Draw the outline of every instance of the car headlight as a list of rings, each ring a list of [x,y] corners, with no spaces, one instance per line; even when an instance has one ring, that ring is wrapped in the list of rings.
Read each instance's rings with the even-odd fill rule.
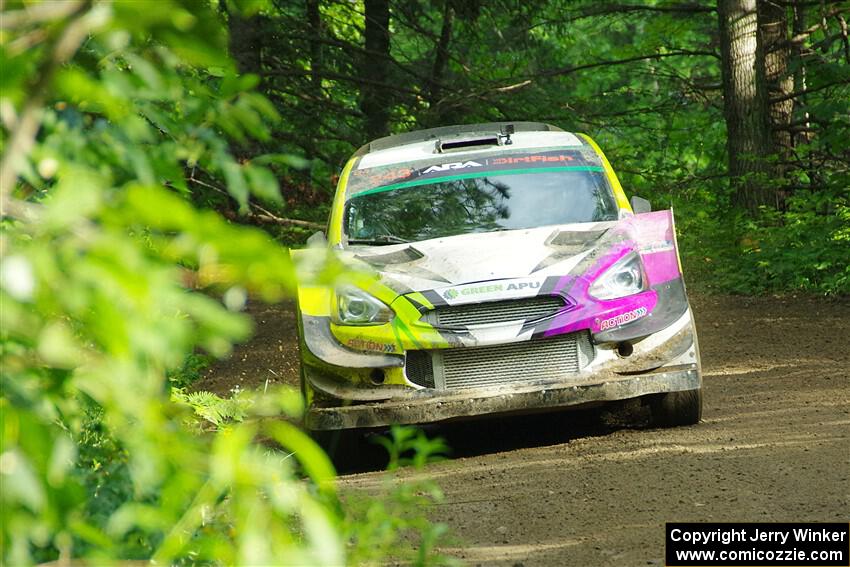
[[[335,323],[349,325],[374,325],[389,322],[393,316],[392,310],[384,303],[362,290],[352,286],[342,286],[336,290],[336,295],[332,318]]]
[[[588,291],[590,295],[598,299],[609,300],[633,295],[647,289],[647,280],[640,257],[636,252],[631,252],[619,260],[602,274],[591,286]]]

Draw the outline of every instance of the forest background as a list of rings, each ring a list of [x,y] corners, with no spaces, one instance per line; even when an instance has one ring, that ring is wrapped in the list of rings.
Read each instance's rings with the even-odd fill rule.
[[[850,131],[848,127],[850,48],[847,35],[848,3],[801,0],[637,3],[553,1],[512,2],[482,1],[393,2],[389,0],[369,0],[362,3],[307,1],[303,3],[282,2],[250,17],[229,17],[230,49],[241,72],[260,76],[259,87],[283,117],[265,150],[286,150],[311,160],[311,176],[293,175],[283,179],[286,207],[275,210],[276,216],[324,223],[335,176],[350,153],[367,141],[387,134],[440,125],[507,120],[536,120],[591,134],[607,153],[628,192],[648,198],[656,208],[674,207],[690,284],[709,289],[745,293],[804,291],[829,294],[850,292],[848,258]],[[247,218],[261,224],[286,223],[255,210]],[[258,151],[256,147],[246,147],[246,156]]]

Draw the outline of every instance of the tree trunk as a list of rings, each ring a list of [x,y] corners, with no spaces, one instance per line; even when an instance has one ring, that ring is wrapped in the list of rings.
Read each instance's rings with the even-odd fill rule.
[[[310,52],[311,80],[313,89],[313,93],[317,98],[321,96],[321,72],[323,64],[323,57],[321,39],[322,35],[321,24],[321,17],[319,7],[319,0],[306,0],[306,10],[310,41]]]
[[[771,171],[768,157],[772,150],[764,52],[758,31],[757,0],[718,0],[725,119],[727,127],[727,147],[729,166],[729,173],[735,187],[733,203],[752,213],[758,212],[758,206],[775,204],[774,196],[768,185]]]
[[[365,117],[365,133],[370,140],[386,135],[388,131],[390,101],[386,87],[388,74],[390,47],[389,25],[390,13],[388,0],[365,0],[365,52],[361,64],[361,75],[363,79],[361,90],[360,108]]]
[[[788,44],[788,25],[786,8],[772,0],[759,0],[759,14],[760,30],[765,53],[765,70],[769,98],[780,97],[794,92],[794,77],[789,72],[789,64],[790,48]],[[791,145],[791,135],[787,128],[792,123],[793,99],[788,99],[770,105],[769,111],[773,133],[773,139],[779,153],[785,156]]]
[[[427,99],[431,108],[434,109],[439,103],[441,95],[441,85],[449,57],[448,46],[451,40],[454,16],[454,10],[451,4],[450,0],[445,0],[442,25],[440,37],[436,46],[434,61],[427,91]],[[439,111],[434,113],[439,116]]]
[[[250,73],[260,75],[262,70],[261,59],[261,51],[262,43],[259,31],[260,20],[257,16],[245,17],[235,11],[228,13],[229,51],[237,65],[238,73],[243,74]]]
[[[794,90],[794,77],[789,71],[790,47],[788,43],[788,27],[787,8],[773,0],[759,0],[759,29],[765,53],[765,74],[768,98],[772,99],[791,94]],[[793,149],[793,136],[789,129],[793,116],[794,100],[788,99],[768,104],[773,150],[778,158],[773,169],[777,182],[774,192],[776,208],[782,210],[786,208],[786,202],[789,195],[786,163],[791,160]]]
[[[263,38],[261,32],[262,19],[258,16],[245,17],[235,9],[228,13],[227,23],[229,35],[228,40],[228,49],[231,57],[235,60],[238,74],[254,74],[262,77],[262,52]],[[262,143],[254,139],[250,139],[240,142],[233,140],[230,144],[232,153],[240,159],[261,153]],[[222,1],[222,9],[227,12],[227,3]]]
[[[803,93],[807,90],[807,71],[803,53],[802,43],[795,43],[793,47],[793,57],[796,64],[793,78],[794,92]],[[809,115],[807,107],[807,96],[804,94],[793,100],[797,117],[805,120],[803,129],[795,135],[794,145],[807,143],[810,139],[809,122]],[[793,35],[797,36],[803,34],[806,28],[806,9],[804,1],[796,0],[793,7]]]

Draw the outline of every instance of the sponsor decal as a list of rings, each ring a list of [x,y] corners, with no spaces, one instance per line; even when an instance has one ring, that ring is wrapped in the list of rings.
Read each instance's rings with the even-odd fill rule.
[[[382,168],[373,168],[368,170],[356,171],[355,175],[359,182],[372,186],[378,186],[391,183],[401,179],[405,179],[411,177],[414,173],[413,168],[394,168],[390,169]]]
[[[601,172],[601,163],[597,156],[588,152],[564,150],[553,150],[530,153],[515,153],[484,157],[478,157],[474,160],[469,160],[425,166],[415,168],[399,164],[352,170],[347,190],[352,194],[401,183],[417,182],[421,177],[424,183],[437,182],[441,176],[450,176],[471,171],[479,172],[483,175],[513,170],[561,167],[569,168],[573,167],[598,168]]]
[[[472,160],[464,162],[456,162],[439,165],[430,166],[422,172],[423,175],[438,172],[447,172],[445,171],[464,169],[474,167],[482,167],[482,164]]]
[[[494,165],[530,164],[539,163],[567,163],[575,161],[575,157],[561,154],[562,155],[533,155],[518,157],[502,157],[489,160],[489,164]]]
[[[359,350],[377,351],[387,353],[394,353],[395,349],[394,345],[382,343],[366,339],[358,338],[352,338],[347,341],[347,346]]]
[[[490,284],[471,287],[466,287],[458,289],[452,288],[445,290],[442,295],[445,299],[450,300],[457,298],[459,296],[465,296],[485,294],[498,292],[517,291],[528,289],[535,289],[540,288],[542,282],[536,281],[531,282],[513,282],[506,284]]]
[[[643,254],[648,254],[652,253],[669,251],[674,249],[673,242],[668,240],[662,240],[664,241],[651,242],[640,247],[640,252]]]
[[[537,281],[535,282],[527,282],[513,283],[509,283],[506,289],[509,291],[512,290],[533,289],[539,288],[542,282]]]
[[[640,307],[636,309],[628,312],[626,312],[611,318],[603,320],[599,323],[600,330],[606,330],[614,328],[633,321],[647,315],[647,309],[644,307]]]

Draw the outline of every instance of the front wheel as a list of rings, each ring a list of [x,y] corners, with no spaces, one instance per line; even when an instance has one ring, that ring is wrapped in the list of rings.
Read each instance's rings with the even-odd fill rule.
[[[330,458],[338,472],[343,473],[352,472],[366,468],[376,448],[368,446],[361,430],[329,430],[327,431],[312,431],[311,436]]]
[[[700,421],[702,413],[702,390],[700,389],[664,393],[651,396],[647,400],[651,413],[653,424],[660,427],[672,427],[695,424]]]

